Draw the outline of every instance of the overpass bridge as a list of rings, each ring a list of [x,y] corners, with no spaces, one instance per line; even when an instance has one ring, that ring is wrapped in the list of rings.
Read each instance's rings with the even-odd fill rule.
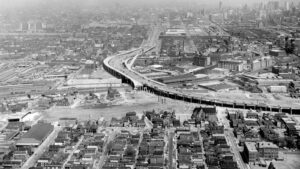
[[[131,77],[126,75],[124,71],[117,69],[111,66],[110,64],[113,59],[117,59],[117,57],[123,56],[133,55],[140,51],[139,47],[138,49],[134,49],[129,51],[123,52],[119,54],[107,57],[103,62],[103,66],[105,70],[114,76],[118,78],[122,79],[122,83],[126,83],[130,85],[136,90],[141,90],[143,86],[144,85]],[[125,67],[125,64],[122,64],[123,67]]]
[[[149,52],[156,47],[146,46],[143,45],[142,47],[123,52],[119,54],[108,57],[103,61],[103,66],[106,71],[118,78],[122,79],[122,82],[128,84],[133,87],[134,90],[142,90],[147,91],[156,95],[191,103],[202,104],[206,105],[223,107],[227,108],[248,109],[253,109],[265,111],[281,112],[293,114],[300,114],[300,106],[291,104],[292,105],[279,105],[260,103],[255,103],[246,100],[245,102],[239,101],[234,101],[223,98],[217,98],[202,96],[201,97],[190,94],[184,93],[176,89],[148,78],[137,72],[131,69],[132,64],[138,56],[145,52]]]
[[[256,109],[264,111],[282,112],[286,113],[295,114],[300,114],[300,108],[295,107],[294,108],[292,104],[290,107],[285,107],[263,104],[244,103],[232,101],[226,101],[221,98],[215,99],[194,96],[190,94],[186,94],[179,91],[164,84],[160,83],[148,78],[144,77],[140,74],[134,71],[126,64],[130,58],[134,57],[139,55],[141,49],[140,48],[132,50],[122,53],[106,58],[103,63],[104,69],[116,77],[121,78],[123,83],[126,83],[130,85],[136,90],[145,90],[150,92],[156,95],[165,97],[186,102],[201,104],[214,106],[218,106],[227,108],[250,109]],[[121,63],[120,59],[123,59]],[[147,52],[147,50],[144,51]]]

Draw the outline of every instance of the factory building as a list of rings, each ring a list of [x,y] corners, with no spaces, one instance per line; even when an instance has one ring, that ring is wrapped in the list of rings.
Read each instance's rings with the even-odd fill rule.
[[[48,123],[37,123],[36,125],[32,126],[28,132],[21,136],[21,139],[17,141],[16,145],[19,146],[38,146],[47,138],[49,134],[53,131],[54,127],[52,124]]]
[[[90,60],[87,60],[85,63],[85,69],[95,69],[96,66],[94,61]]]
[[[286,52],[283,50],[275,49],[273,49],[269,51],[269,53],[271,56],[278,57],[285,57],[286,56]]]
[[[122,84],[122,80],[120,79],[113,78],[110,78],[106,79],[71,79],[67,81],[66,86],[80,88],[95,88],[108,87],[112,86],[113,87],[120,87]]]
[[[287,91],[287,86],[269,86],[268,89],[269,92],[272,93],[286,93]]]
[[[165,84],[183,83],[189,82],[193,82],[197,81],[206,80],[208,79],[208,76],[203,74],[194,75],[192,74],[183,74],[185,75],[181,75],[169,77],[159,79],[159,81]]]
[[[46,81],[42,80],[40,81],[35,81],[25,82],[17,84],[1,85],[0,88],[0,93],[4,95],[7,94],[21,94],[42,92],[45,91],[50,90],[55,83],[56,82],[50,81]]]
[[[198,66],[205,67],[209,65],[211,65],[211,58],[208,56],[195,56],[193,59],[193,64]]]
[[[220,62],[219,60],[218,67],[220,68],[229,69],[227,70],[234,71],[243,71],[245,69],[246,65],[244,61],[236,60],[221,60]]]
[[[263,57],[263,58],[252,61],[251,66],[252,71],[255,71],[267,68],[273,66],[273,59],[270,57]]]

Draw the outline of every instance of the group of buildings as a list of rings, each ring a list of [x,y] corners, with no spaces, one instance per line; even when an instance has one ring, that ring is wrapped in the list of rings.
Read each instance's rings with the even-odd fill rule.
[[[113,127],[140,127],[142,128],[146,126],[143,116],[142,118],[139,118],[136,114],[136,112],[128,112],[125,117],[123,117],[120,119],[114,117],[111,119],[110,126]]]
[[[14,122],[9,122],[5,129],[1,132],[4,134],[5,132],[6,137],[2,137],[3,139],[1,147],[2,147],[1,158],[1,167],[6,168],[21,168],[33,153],[38,146],[53,132],[54,126],[48,123],[40,122],[32,126],[27,126],[22,122],[16,121]]]
[[[37,160],[33,168],[37,169],[44,168],[59,168],[86,167],[90,167],[94,165],[94,160],[99,157],[99,153],[102,153],[102,148],[104,144],[104,134],[97,132],[98,127],[95,122],[88,121],[83,123],[76,123],[79,121],[75,118],[61,118],[59,123],[62,128],[58,133],[51,144],[47,147],[45,151]]]
[[[234,133],[240,142],[239,144],[244,146],[244,156],[246,162],[257,163],[262,163],[262,165],[266,165],[265,164],[264,160],[283,160],[278,154],[280,146],[281,147],[295,148],[299,147],[300,140],[299,139],[299,131],[297,130],[299,123],[297,119],[293,119],[283,114],[277,114],[274,116],[265,114],[260,116],[257,112],[250,112],[244,113],[236,111],[228,111],[228,117],[230,121],[230,125],[234,128]]]
[[[177,141],[176,139],[177,162],[178,160],[177,167],[182,169],[185,168],[204,168],[205,166],[205,162],[202,143],[198,132],[193,132],[184,128],[178,128],[176,131]]]

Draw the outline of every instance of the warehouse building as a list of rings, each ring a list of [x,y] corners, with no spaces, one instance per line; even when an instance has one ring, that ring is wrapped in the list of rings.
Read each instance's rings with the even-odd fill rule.
[[[220,60],[218,64],[218,68],[229,69],[227,70],[234,71],[243,71],[245,69],[246,65],[247,64],[243,61],[239,60]]]
[[[273,64],[273,59],[270,57],[263,57],[259,59],[253,61],[251,65],[252,71],[255,71],[267,68],[273,66],[274,62]]]
[[[37,146],[41,144],[48,136],[52,131],[53,131],[54,127],[52,124],[48,123],[37,123],[36,125],[32,126],[30,130],[28,132],[21,136],[21,139],[15,144],[18,146]]]
[[[66,86],[80,88],[95,88],[110,87],[110,86],[114,87],[118,87],[122,86],[122,80],[120,79],[113,78],[110,78],[106,79],[71,79],[67,81]]]
[[[268,89],[269,92],[272,93],[286,93],[287,91],[287,86],[269,86]]]
[[[183,83],[192,82],[200,81],[205,80],[209,79],[208,78],[208,76],[204,74],[192,75],[194,74],[184,74],[182,75],[181,75],[169,77],[159,79],[159,81],[165,84]]]

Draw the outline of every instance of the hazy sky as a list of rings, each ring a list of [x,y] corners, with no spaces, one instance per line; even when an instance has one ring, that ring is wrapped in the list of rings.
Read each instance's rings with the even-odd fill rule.
[[[34,4],[38,4],[46,1],[47,2],[51,2],[51,1],[63,3],[64,1],[69,3],[70,2],[74,2],[87,3],[94,2],[92,3],[98,2],[100,3],[104,1],[111,1],[116,2],[116,1],[120,3],[124,2],[128,3],[133,2],[138,2],[151,3],[155,2],[156,3],[166,1],[172,2],[173,1],[180,1],[184,2],[191,1],[196,1],[202,3],[218,3],[219,1],[223,1],[224,4],[233,4],[231,5],[237,4],[254,3],[256,2],[267,1],[269,0],[0,0],[0,6],[20,6],[36,3]]]
[[[246,4],[246,3],[250,5],[251,4],[259,2],[267,2],[271,0],[0,0],[0,8],[20,8],[18,7],[24,8],[27,6],[37,6],[41,4],[50,3],[54,3],[58,5],[61,4],[77,4],[85,6],[104,3],[115,3],[117,2],[121,4],[152,4],[163,4],[170,3],[174,4],[174,2],[178,2],[191,3],[196,2],[199,4],[216,5],[221,1],[222,1],[224,6],[240,6]],[[291,1],[289,0],[277,0],[280,1]]]

